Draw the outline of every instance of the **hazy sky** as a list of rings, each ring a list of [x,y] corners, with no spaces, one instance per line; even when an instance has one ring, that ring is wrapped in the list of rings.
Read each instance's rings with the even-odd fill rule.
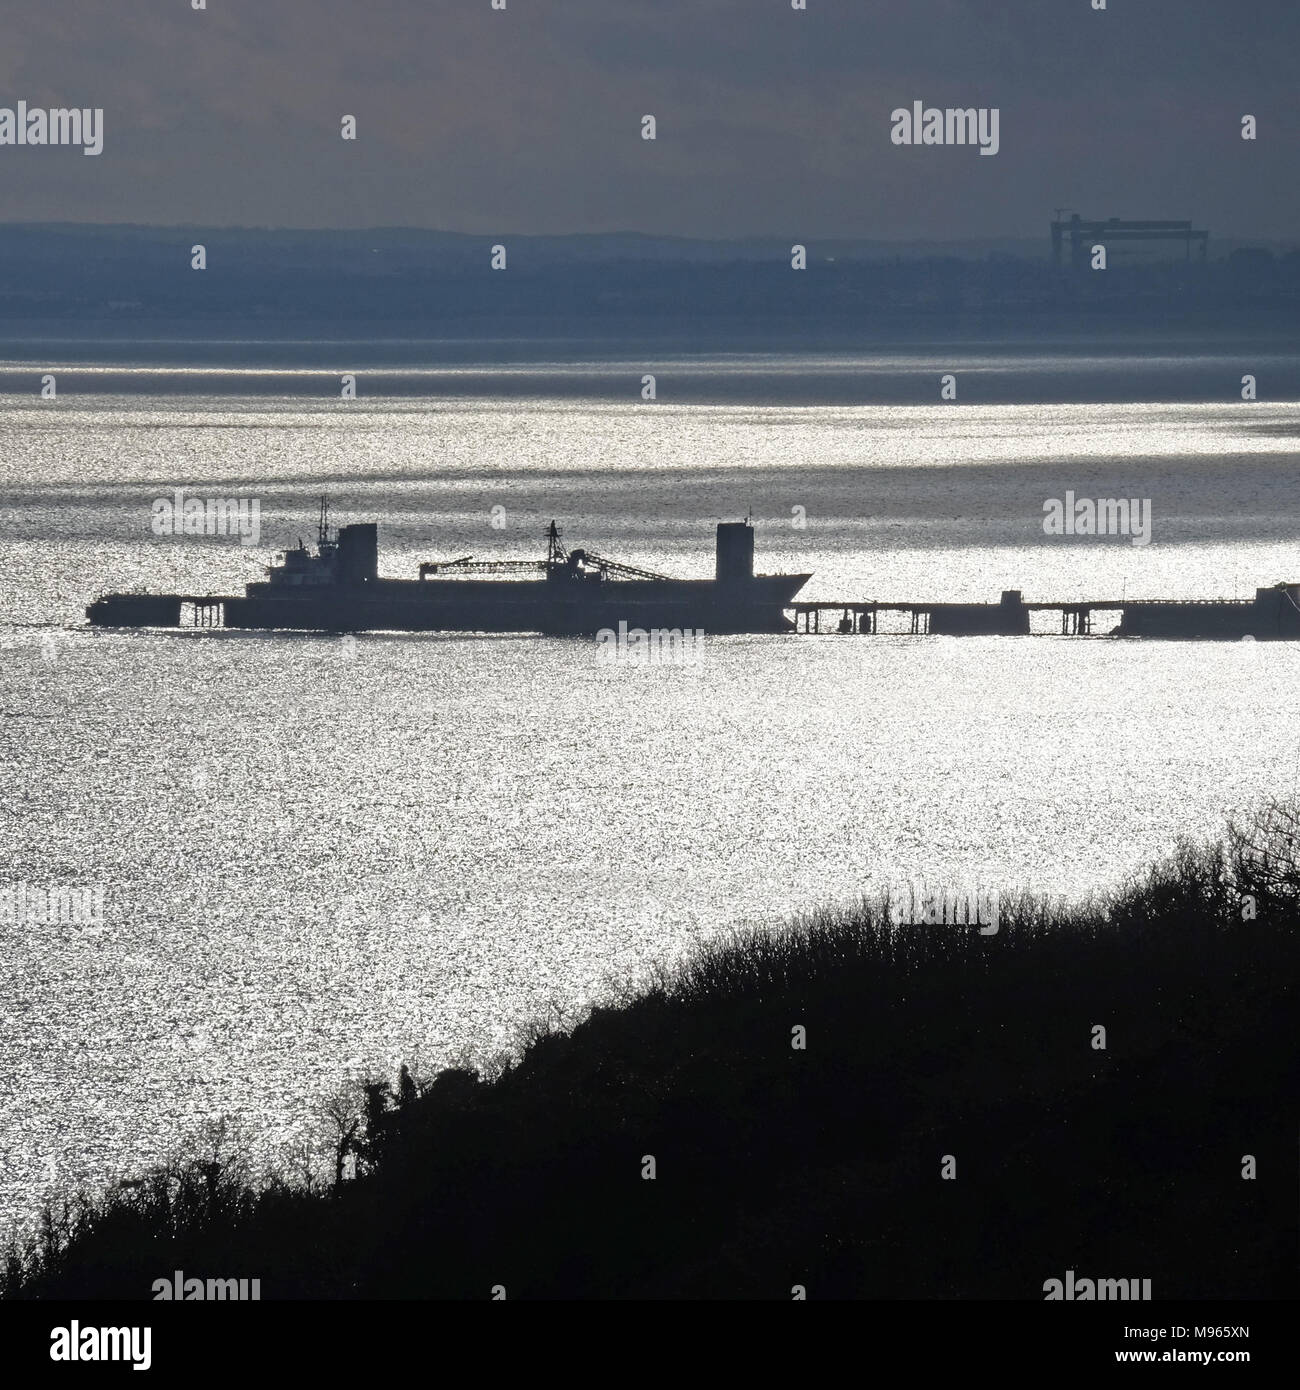
[[[1095,217],[1190,217],[1217,236],[1300,236],[1300,0],[1109,0],[1101,13],[1087,0],[809,0],[801,13],[787,0],[511,0],[503,13],[486,0],[211,0],[197,13],[186,0],[123,6],[96,0],[41,0],[8,24],[0,56],[0,105],[104,107],[104,149],[97,159],[69,149],[0,147],[6,219],[324,227],[407,225],[489,234],[621,230],[700,236],[940,238],[1043,235],[1056,205]],[[934,106],[998,107],[1001,149],[990,158],[969,147],[901,147],[890,143],[890,111],[918,100]],[[1258,117],[1258,141],[1239,138],[1244,113]],[[357,141],[340,139],[342,115],[357,116]],[[657,141],[641,139],[641,117],[656,116]]]

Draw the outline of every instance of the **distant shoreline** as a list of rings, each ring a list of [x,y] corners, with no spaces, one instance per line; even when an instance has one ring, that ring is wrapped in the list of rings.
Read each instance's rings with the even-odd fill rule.
[[[1120,243],[1104,273],[1052,264],[1047,225],[1040,238],[944,245],[763,238],[724,242],[619,235],[583,237],[468,236],[395,229],[325,232],[207,227],[155,227],[0,224],[0,318],[10,339],[31,332],[93,336],[103,324],[129,338],[157,334],[167,324],[183,335],[315,337],[324,326],[349,339],[392,338],[395,326],[415,339],[657,343],[677,339],[687,350],[719,350],[730,343],[791,352],[816,342],[858,344],[1021,334],[1027,339],[1192,329],[1210,338],[1280,332],[1300,318],[1300,244],[1293,241],[1213,241],[1206,262]]]

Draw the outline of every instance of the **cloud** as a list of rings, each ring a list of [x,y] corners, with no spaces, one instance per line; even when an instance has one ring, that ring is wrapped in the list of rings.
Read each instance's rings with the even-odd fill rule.
[[[810,0],[807,12],[776,0],[512,0],[499,12],[484,0],[211,0],[203,12],[177,2],[124,23],[121,10],[90,0],[52,0],[28,14],[0,57],[0,103],[103,106],[107,148],[98,161],[57,150],[0,149],[8,215],[14,219],[307,226],[413,225],[492,234],[636,229],[666,234],[915,237],[1039,235],[1054,205],[1075,204],[1090,216],[1188,216],[1222,234],[1292,235],[1300,216],[1292,153],[1300,143],[1291,60],[1300,47],[1300,6],[1275,0],[1244,10],[1224,0],[1146,0],[1093,12],[1087,0],[1014,0],[978,7],[961,0]],[[917,98],[936,105],[999,106],[1003,149],[993,160],[962,150],[890,146],[888,112]],[[1240,141],[1238,119],[1248,111],[1260,117],[1259,141]],[[345,113],[357,116],[359,140],[343,142],[338,124]],[[658,140],[640,140],[640,117],[657,116]]]

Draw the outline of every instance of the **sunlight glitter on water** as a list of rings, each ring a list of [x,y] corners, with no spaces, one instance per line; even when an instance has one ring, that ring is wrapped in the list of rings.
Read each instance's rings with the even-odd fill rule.
[[[29,924],[2,936],[0,1219],[29,1213],[51,1176],[92,1181],[158,1157],[207,1115],[232,1114],[268,1153],[303,1128],[311,1101],[347,1072],[440,1064],[465,1047],[490,1053],[553,999],[574,1004],[732,924],[780,918],[914,876],[1081,895],[1146,862],[1181,833],[1209,833],[1258,795],[1296,790],[1300,743],[1291,715],[1300,651],[1289,645],[1112,643],[1063,639],[711,638],[699,665],[641,670],[601,666],[583,641],[395,635],[155,634],[85,630],[80,609],[102,587],[238,591],[273,549],[311,531],[315,493],[328,484],[339,519],[379,519],[384,573],[406,574],[435,554],[534,554],[543,521],[557,515],[575,542],[677,574],[710,572],[712,521],[755,508],[760,568],[815,571],[809,597],[994,598],[1003,586],[1063,599],[1098,592],[1210,596],[1296,576],[1295,407],[1207,407],[920,410],[706,408],[645,414],[624,406],[368,405],[364,412],[220,401],[2,414],[0,714],[5,790],[0,816],[6,873],[15,881],[102,883],[107,907],[102,930]],[[162,542],[148,534],[148,500],[164,487],[204,484],[263,493],[263,552],[216,540]],[[1042,500],[1065,489],[1155,499],[1154,542],[1052,545],[1041,531]],[[512,523],[504,535],[490,529],[489,507],[503,498]]]

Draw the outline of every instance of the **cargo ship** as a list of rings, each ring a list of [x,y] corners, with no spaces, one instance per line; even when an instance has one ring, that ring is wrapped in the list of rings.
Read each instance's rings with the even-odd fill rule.
[[[532,560],[477,560],[472,556],[419,564],[417,579],[384,578],[378,574],[378,527],[374,522],[330,527],[328,505],[322,502],[316,549],[300,543],[267,568],[266,580],[246,585],[243,596],[117,593],[100,596],[85,610],[88,621],[97,626],[138,627],[220,626],[237,629],[294,629],[338,632],[376,630],[494,632],[588,635],[619,628],[698,630],[710,634],[793,632],[793,623],[783,611],[812,575],[754,574],[754,529],[749,522],[723,522],[716,529],[715,570],[713,579],[679,579],[616,561],[586,549],[565,550],[555,521],[547,529],[545,556]]]

